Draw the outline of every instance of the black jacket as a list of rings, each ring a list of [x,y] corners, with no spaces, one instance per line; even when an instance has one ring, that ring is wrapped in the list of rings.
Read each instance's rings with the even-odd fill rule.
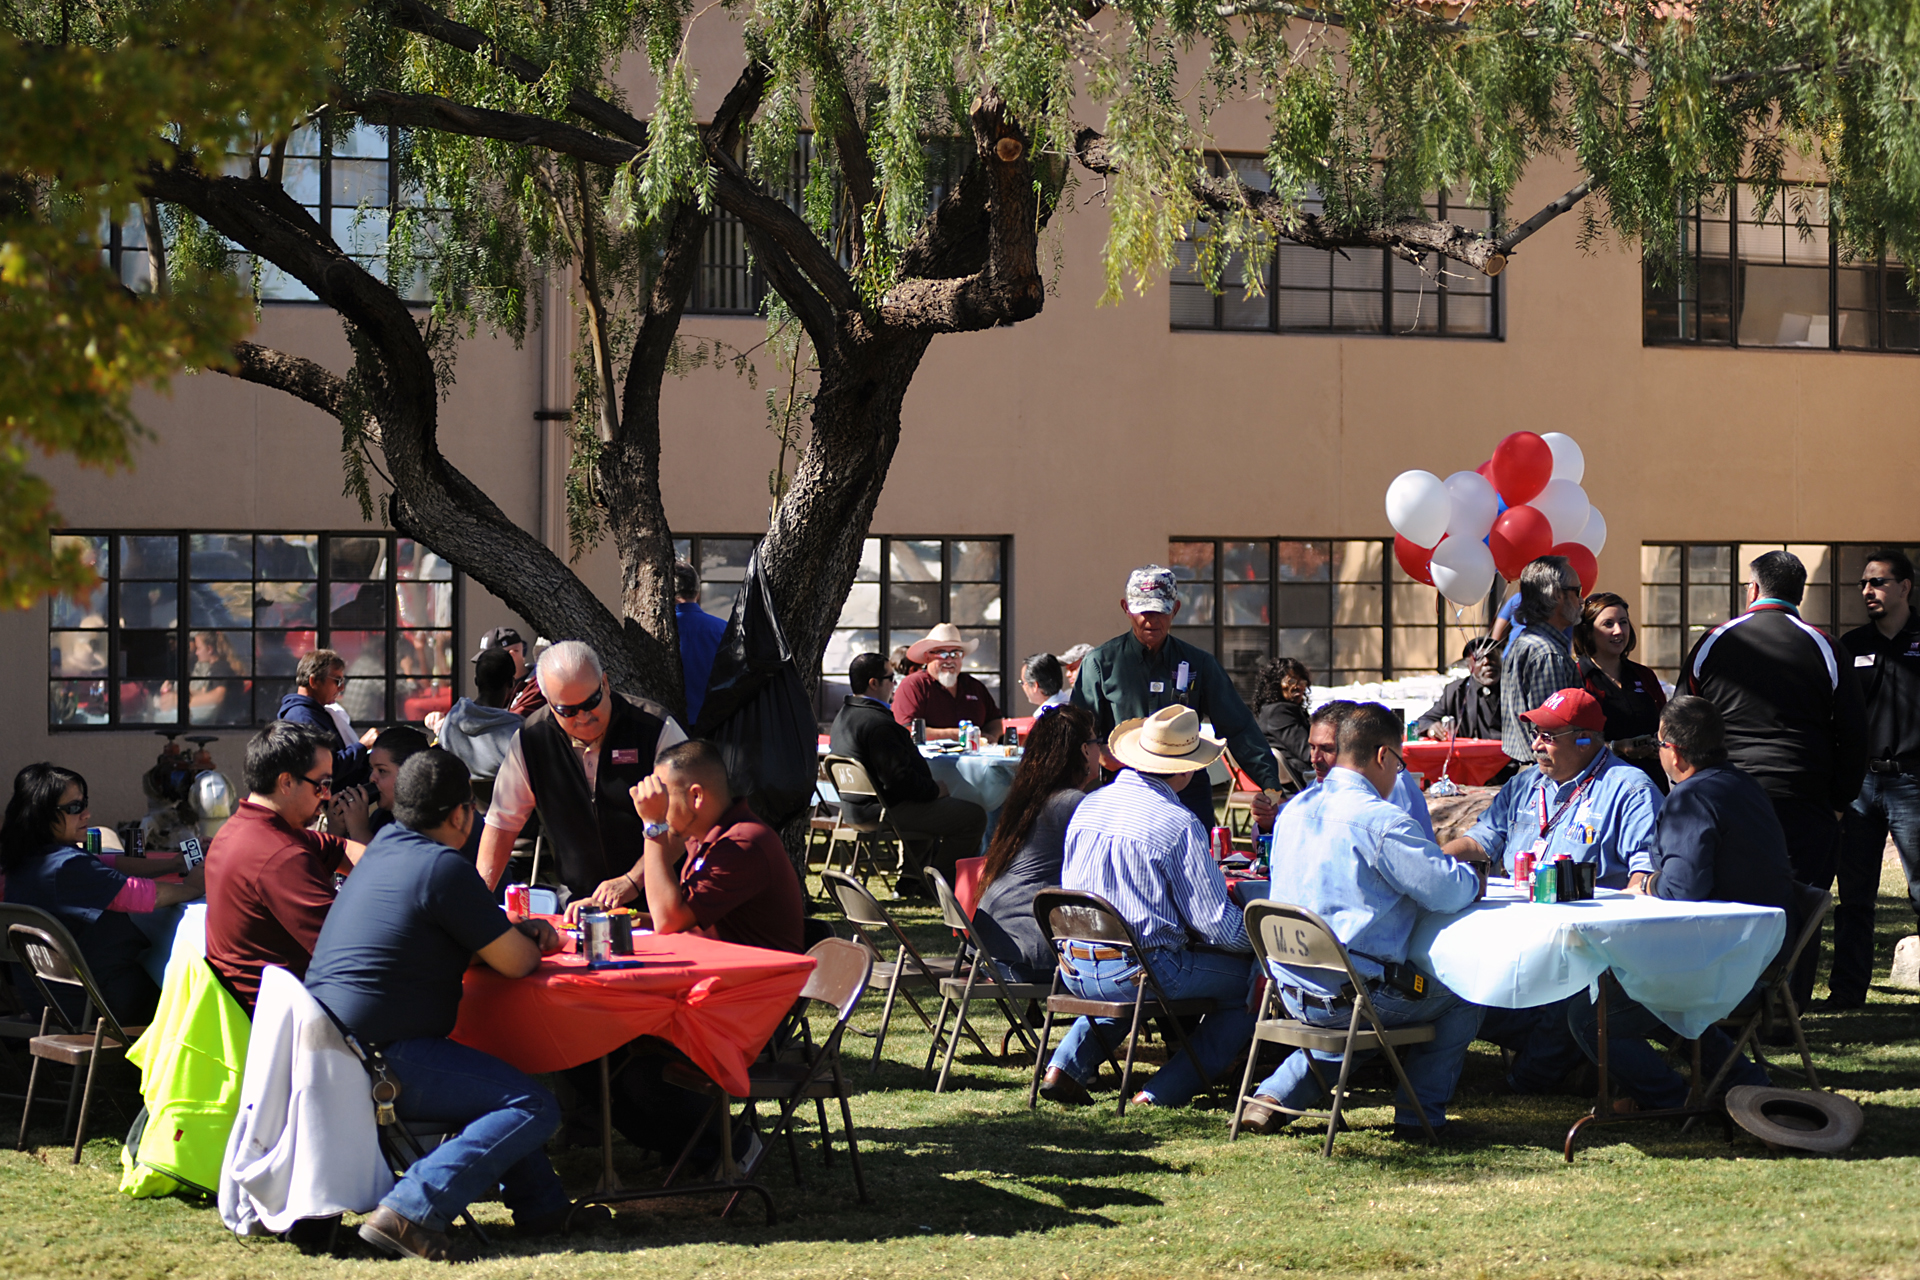
[[[1876,761],[1897,761],[1920,770],[1920,610],[1911,614],[1905,626],[1892,637],[1885,637],[1870,623],[1847,633],[1841,640],[1862,689],[1869,729],[1867,739],[1870,758]]]
[[[847,697],[830,730],[830,752],[860,760],[885,804],[922,803],[938,799],[939,787],[907,728],[897,723],[887,705],[864,695]],[[873,821],[878,814],[872,805],[843,805],[846,816],[855,821]]]
[[[643,827],[629,790],[653,772],[657,745],[668,715],[660,705],[613,694],[611,722],[599,744],[595,787],[590,793],[585,774],[550,706],[543,706],[527,718],[518,737],[545,836],[553,847],[562,878],[576,898],[592,894],[602,882],[626,871],[639,859],[644,843]],[[644,898],[635,906],[644,909]]]
[[[1795,937],[1798,909],[1785,834],[1766,796],[1752,779],[1733,767],[1704,768],[1672,789],[1659,813],[1652,844],[1657,874],[1651,891],[1659,898],[1686,901],[1728,901],[1783,908],[1789,916],[1788,939]]]
[[[1285,764],[1301,787],[1308,785],[1313,773],[1308,752],[1309,711],[1301,704],[1282,700],[1263,705],[1255,711],[1255,721],[1269,744]]]
[[[1499,683],[1489,687],[1481,686],[1469,676],[1457,679],[1447,685],[1437,700],[1415,723],[1415,729],[1422,733],[1448,715],[1455,716],[1455,735],[1460,738],[1488,739],[1497,740],[1502,737],[1501,696]]]
[[[1713,702],[1725,718],[1729,762],[1752,777],[1775,800],[1797,799],[1838,810],[1850,805],[1859,792],[1868,759],[1866,713],[1851,663],[1843,650],[1787,606],[1762,603],[1708,632],[1694,647],[1687,660],[1684,688]]]

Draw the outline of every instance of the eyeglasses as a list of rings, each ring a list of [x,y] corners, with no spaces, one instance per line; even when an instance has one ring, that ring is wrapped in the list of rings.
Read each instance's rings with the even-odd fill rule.
[[[1396,772],[1405,772],[1405,762],[1403,757],[1400,752],[1396,751],[1392,748],[1383,744],[1380,749],[1393,756],[1396,762]]]
[[[592,711],[600,706],[607,686],[603,682],[589,698],[575,704],[550,703],[554,713],[557,717],[570,719]]]
[[[1859,580],[1859,585],[1864,589],[1868,588],[1875,589],[1884,589],[1895,583],[1898,579],[1887,577],[1865,577]]]
[[[57,805],[57,811],[72,816],[77,816],[88,811],[91,802],[84,797],[78,801]]]
[[[1557,731],[1548,731],[1536,729],[1530,741],[1538,741],[1545,740],[1551,742],[1570,735],[1579,730],[1570,728]]]
[[[964,656],[964,650],[960,648],[951,648],[929,651],[929,657],[936,659],[955,659]]]
[[[331,794],[333,783],[331,775],[323,776],[317,779],[297,774],[301,780],[314,788],[317,793],[324,794]]]
[[[1660,740],[1656,745],[1660,748],[1668,749],[1677,751],[1677,745],[1670,741]]]

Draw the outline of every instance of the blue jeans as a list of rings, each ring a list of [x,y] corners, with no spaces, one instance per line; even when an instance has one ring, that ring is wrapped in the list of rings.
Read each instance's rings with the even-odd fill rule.
[[[1230,1065],[1250,1043],[1254,1016],[1247,1009],[1254,970],[1249,955],[1189,950],[1158,949],[1147,952],[1147,962],[1169,1000],[1212,998],[1220,1002],[1217,1012],[1206,1016],[1188,1038],[1197,1063],[1181,1050],[1141,1090],[1158,1106],[1182,1106]],[[1079,1018],[1063,1038],[1049,1063],[1084,1084],[1091,1083],[1106,1055],[1101,1045],[1118,1046],[1127,1026],[1117,1019],[1092,1019]],[[1066,988],[1087,999],[1133,1002],[1137,991],[1132,979],[1139,969],[1128,959],[1094,960],[1073,959],[1073,972],[1062,973]]]
[[[1435,1130],[1446,1124],[1446,1105],[1455,1091],[1468,1047],[1477,1036],[1483,1008],[1465,1002],[1437,981],[1430,980],[1429,994],[1416,1000],[1387,987],[1369,993],[1377,1014],[1386,1028],[1434,1024],[1435,1040],[1396,1049],[1416,1097],[1408,1099],[1404,1090],[1396,1090],[1395,1124],[1418,1126],[1421,1113]],[[1292,1108],[1306,1109],[1320,1101],[1324,1093],[1309,1068],[1308,1050],[1295,1050],[1255,1091]],[[1282,1002],[1290,1017],[1316,1026],[1346,1029],[1353,1015],[1351,1006],[1331,1010],[1297,1001],[1292,992],[1282,989]],[[1337,1073],[1340,1055],[1315,1053],[1313,1057]],[[1363,1016],[1361,1030],[1373,1029]],[[1356,1063],[1372,1055],[1356,1054]]]
[[[1845,999],[1864,999],[1872,978],[1874,963],[1874,918],[1884,846],[1890,833],[1904,865],[1912,907],[1920,917],[1920,779],[1912,775],[1867,773],[1857,800],[1843,813],[1841,851],[1838,864],[1839,900],[1833,911],[1834,957],[1829,984],[1835,996]]]
[[[1569,1011],[1577,996],[1550,1004],[1521,1009],[1486,1008],[1477,1037],[1514,1052],[1515,1058],[1506,1082],[1514,1092],[1524,1094],[1552,1094],[1581,1059],[1580,1050],[1569,1029]]]
[[[1683,1078],[1670,1067],[1649,1041],[1675,1042],[1678,1035],[1646,1009],[1609,983],[1607,987],[1609,1074],[1644,1109],[1678,1108],[1685,1104],[1689,1089]],[[1597,1062],[1597,1009],[1588,994],[1582,993],[1569,1002],[1569,1028],[1587,1058]],[[1700,1038],[1703,1085],[1716,1074],[1733,1049],[1732,1041],[1716,1027],[1709,1027]],[[1771,1083],[1765,1071],[1743,1055],[1737,1058],[1725,1082],[1725,1087],[1744,1085],[1766,1086]]]
[[[559,1212],[570,1203],[543,1146],[558,1126],[561,1113],[554,1096],[526,1075],[490,1054],[440,1038],[418,1038],[392,1043],[382,1049],[402,1082],[394,1110],[415,1132],[458,1131],[414,1164],[381,1203],[401,1216],[431,1230],[445,1231],[459,1212],[475,1201],[499,1197],[522,1223]]]

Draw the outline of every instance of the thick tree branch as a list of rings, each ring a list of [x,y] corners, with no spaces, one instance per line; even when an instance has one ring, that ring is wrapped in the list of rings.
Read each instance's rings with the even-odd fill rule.
[[[1526,220],[1511,229],[1496,242],[1495,251],[1503,256],[1511,253],[1516,246],[1553,220],[1571,209],[1591,191],[1591,180],[1584,180],[1569,191],[1552,201]]]
[[[464,136],[489,138],[548,150],[611,168],[629,163],[641,154],[641,147],[621,139],[609,139],[585,129],[539,116],[474,107],[435,95],[400,93],[375,89],[362,97],[342,100],[335,104],[340,110],[373,123],[434,130]]]
[[[285,392],[337,418],[344,407],[346,396],[346,381],[310,359],[243,340],[232,345],[233,365],[219,370],[243,380]]]
[[[849,275],[800,215],[784,202],[762,191],[730,153],[710,145],[707,153],[717,172],[716,197],[720,205],[788,256],[830,306],[842,311],[857,311],[862,307],[860,296]]]

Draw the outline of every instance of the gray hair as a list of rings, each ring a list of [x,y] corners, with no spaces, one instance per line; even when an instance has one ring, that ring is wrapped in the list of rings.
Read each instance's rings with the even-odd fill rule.
[[[549,683],[590,676],[596,682],[603,676],[604,668],[596,652],[585,642],[577,640],[566,640],[555,644],[539,657],[536,670],[536,677],[543,694],[547,693]]]
[[[1523,569],[1519,580],[1521,599],[1519,617],[1529,626],[1543,625],[1552,617],[1558,607],[1559,597],[1569,577],[1575,574],[1567,557],[1548,555],[1533,560]]]

